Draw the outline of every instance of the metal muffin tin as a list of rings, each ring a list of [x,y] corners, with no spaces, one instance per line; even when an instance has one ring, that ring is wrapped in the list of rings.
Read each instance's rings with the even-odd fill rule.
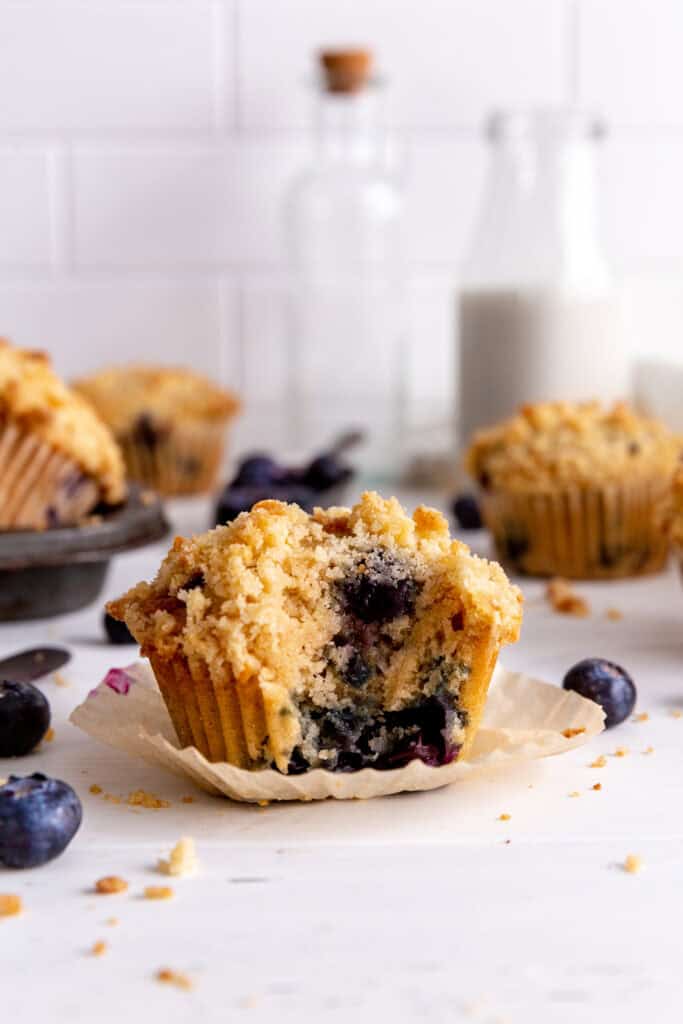
[[[169,532],[169,526],[158,498],[145,489],[131,484],[128,499],[124,505],[104,512],[92,523],[75,527],[63,527],[41,531],[0,531],[0,621],[14,621],[51,617],[75,611],[95,601],[102,591],[110,561],[113,556],[160,540]]]

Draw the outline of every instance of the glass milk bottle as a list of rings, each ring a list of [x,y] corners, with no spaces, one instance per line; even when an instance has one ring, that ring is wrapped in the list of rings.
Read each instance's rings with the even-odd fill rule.
[[[290,446],[303,454],[322,449],[348,430],[361,430],[365,439],[357,457],[362,469],[374,476],[392,475],[400,467],[402,427],[404,346],[406,317],[402,259],[402,194],[388,167],[387,134],[382,125],[382,87],[371,79],[371,55],[366,51],[325,51],[320,58],[321,77],[316,99],[314,160],[293,184],[286,203],[286,235],[291,276],[288,416],[291,429]]]
[[[473,431],[510,414],[522,403],[550,400],[612,400],[629,396],[629,363],[619,301],[599,237],[595,148],[602,134],[596,123],[573,111],[539,111],[527,114],[499,114],[490,120],[488,132],[492,150],[479,215],[462,275],[459,299],[459,444],[466,444]]]

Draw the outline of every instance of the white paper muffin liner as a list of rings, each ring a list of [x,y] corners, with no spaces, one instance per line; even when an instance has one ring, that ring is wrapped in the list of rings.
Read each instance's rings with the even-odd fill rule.
[[[558,754],[582,745],[604,729],[604,713],[598,705],[577,694],[498,666],[495,671],[483,721],[466,760],[435,768],[416,760],[401,768],[383,772],[370,768],[351,773],[337,773],[316,769],[301,775],[288,776],[271,769],[250,771],[225,763],[211,763],[192,746],[181,750],[173,727],[149,664],[141,661],[119,672],[119,681],[102,682],[71,715],[71,721],[91,737],[193,781],[204,790],[242,802],[336,799],[365,799],[408,791],[428,790],[466,779],[485,770]]]

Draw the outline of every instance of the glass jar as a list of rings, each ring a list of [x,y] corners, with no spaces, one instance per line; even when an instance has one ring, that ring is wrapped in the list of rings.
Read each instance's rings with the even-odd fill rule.
[[[291,430],[290,447],[303,452],[321,449],[347,430],[361,430],[365,440],[359,451],[360,466],[374,476],[393,476],[400,462],[402,435],[404,345],[407,318],[402,253],[403,196],[388,163],[388,136],[383,124],[383,88],[369,79],[370,57],[366,52],[346,52],[322,54],[324,73],[316,97],[314,154],[311,164],[292,185],[286,202],[286,241],[291,272],[288,413]]]
[[[459,299],[459,443],[466,444],[473,431],[511,414],[523,403],[550,400],[611,400],[629,396],[629,362],[621,307],[599,234],[595,146],[604,133],[595,121],[573,111],[537,111],[529,114],[494,114],[487,127],[492,150],[479,214],[463,269]]]

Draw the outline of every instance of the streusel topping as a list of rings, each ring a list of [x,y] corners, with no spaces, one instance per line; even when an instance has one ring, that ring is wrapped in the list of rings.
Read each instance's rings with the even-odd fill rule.
[[[58,451],[72,459],[85,473],[99,483],[104,501],[114,504],[125,498],[125,473],[121,454],[108,428],[94,413],[90,405],[66,386],[53,370],[49,358],[45,353],[19,349],[0,338],[0,407],[4,414],[34,432]]]
[[[160,421],[183,419],[197,421],[217,421],[226,420],[237,412],[240,404],[235,395],[218,387],[204,376],[183,368],[130,365],[109,368],[89,377],[75,381],[74,386],[93,406],[116,433],[126,431],[144,411]]]
[[[567,484],[577,486],[648,479],[657,476],[669,477],[673,473],[683,442],[657,421],[640,415],[621,402],[608,409],[596,402],[577,404],[555,402],[524,406],[516,416],[476,434],[467,455],[466,468],[486,488],[501,487],[514,490],[541,490]]]

